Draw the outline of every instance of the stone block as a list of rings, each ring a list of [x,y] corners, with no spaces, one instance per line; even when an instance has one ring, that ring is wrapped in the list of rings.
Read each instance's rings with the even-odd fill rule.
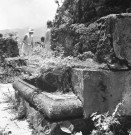
[[[113,47],[117,58],[118,57],[119,59],[123,59],[127,60],[130,65],[131,65],[131,14],[125,14],[121,15],[117,15],[115,21],[115,26],[113,30]]]
[[[84,109],[86,116],[87,117],[93,113],[96,112],[101,113],[108,112],[108,110],[111,114],[115,109],[118,103],[122,102],[124,107],[125,113],[124,115],[131,115],[131,71],[121,71],[115,72],[108,70],[98,70],[84,69],[74,68],[73,71],[72,76],[72,80],[73,88],[75,93],[79,98],[82,101]]]

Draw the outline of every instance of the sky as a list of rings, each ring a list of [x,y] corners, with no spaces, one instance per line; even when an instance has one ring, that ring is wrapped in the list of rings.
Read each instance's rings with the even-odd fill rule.
[[[46,25],[47,20],[52,20],[54,17],[56,12],[57,6],[57,4],[53,1],[55,0],[0,0],[0,30],[5,29],[23,28],[27,27],[31,28],[36,27],[40,27]]]

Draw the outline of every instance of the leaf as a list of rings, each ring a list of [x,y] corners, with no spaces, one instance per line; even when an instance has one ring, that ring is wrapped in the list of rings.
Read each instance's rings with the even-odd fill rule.
[[[94,113],[92,113],[91,116],[92,117],[98,113],[96,112]]]
[[[101,118],[101,115],[97,115],[96,114],[95,119],[97,119]]]
[[[104,130],[107,130],[108,128],[108,124],[104,124],[103,127]]]
[[[61,130],[66,133],[70,133],[71,135],[71,131],[67,128],[65,127],[61,127]]]
[[[81,130],[80,132],[78,132],[74,135],[82,135],[82,134]]]

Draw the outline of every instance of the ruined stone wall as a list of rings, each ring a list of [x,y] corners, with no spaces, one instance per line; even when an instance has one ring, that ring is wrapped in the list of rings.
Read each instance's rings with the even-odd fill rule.
[[[19,56],[19,52],[17,40],[16,42],[14,39],[10,38],[1,38],[0,41],[0,60],[1,64],[0,65],[3,65],[4,59],[8,57],[15,57]]]
[[[125,0],[114,0],[116,1],[110,0],[99,0],[101,1],[93,0],[80,0],[76,1],[76,0],[71,1],[69,0],[65,0],[62,6],[58,8],[54,22],[54,26],[52,29],[52,45],[51,47],[53,50],[64,51],[65,56],[69,55],[76,56],[85,52],[90,51],[95,54],[95,59],[99,62],[104,62],[108,61],[112,62],[117,61],[114,57],[113,38],[112,34],[115,28],[115,23],[118,22],[118,18],[120,17],[121,19],[125,16],[111,16],[103,17],[110,14],[114,14],[125,13],[130,7],[130,2],[129,0],[123,1]],[[105,55],[105,53],[108,54],[110,53],[110,57],[109,55]],[[104,18],[98,19],[101,17],[102,17]]]
[[[82,53],[90,51],[94,54],[94,59],[100,63],[113,63],[118,61],[119,59],[124,60],[129,60],[130,54],[131,53],[126,50],[129,50],[130,42],[130,28],[131,28],[130,24],[131,18],[130,14],[121,14],[115,15],[113,14],[108,16],[100,18],[100,19],[93,23],[92,23],[87,27],[83,24],[72,24],[72,25],[57,29],[57,31],[56,32],[53,28],[52,33],[52,37],[54,40],[54,42],[52,42],[52,47],[57,47],[61,45],[66,55],[71,55],[76,56],[80,53]],[[64,34],[64,31],[66,31],[66,34]],[[121,55],[121,57],[119,56],[117,55]]]
[[[71,0],[65,0],[62,6],[58,8],[55,18],[54,23],[55,27],[59,28],[61,25],[66,23],[71,24],[79,23],[90,24],[93,20],[93,22],[99,18],[113,13],[113,14],[124,13],[126,12],[129,7],[130,9],[130,4],[131,4],[130,0],[75,0],[69,1]]]

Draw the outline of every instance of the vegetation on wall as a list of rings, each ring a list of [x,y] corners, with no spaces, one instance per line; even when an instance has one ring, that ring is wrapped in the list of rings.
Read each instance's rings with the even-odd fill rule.
[[[109,62],[110,57],[112,57],[112,61],[116,61],[114,59],[114,54],[113,50],[111,46],[112,39],[111,35],[111,31],[108,29],[112,29],[113,25],[113,20],[99,19],[102,21],[96,21],[101,17],[106,16],[104,15],[123,13],[127,11],[130,7],[131,3],[129,0],[65,0],[62,5],[63,6],[58,6],[57,12],[54,21],[53,19],[52,38],[52,46],[51,46],[53,50],[57,50],[59,52],[63,52],[65,56],[70,56],[68,55],[77,56],[84,53],[85,52],[92,51],[90,52],[94,54],[96,60],[101,63],[102,62]],[[112,54],[109,56],[103,56],[108,53]]]

